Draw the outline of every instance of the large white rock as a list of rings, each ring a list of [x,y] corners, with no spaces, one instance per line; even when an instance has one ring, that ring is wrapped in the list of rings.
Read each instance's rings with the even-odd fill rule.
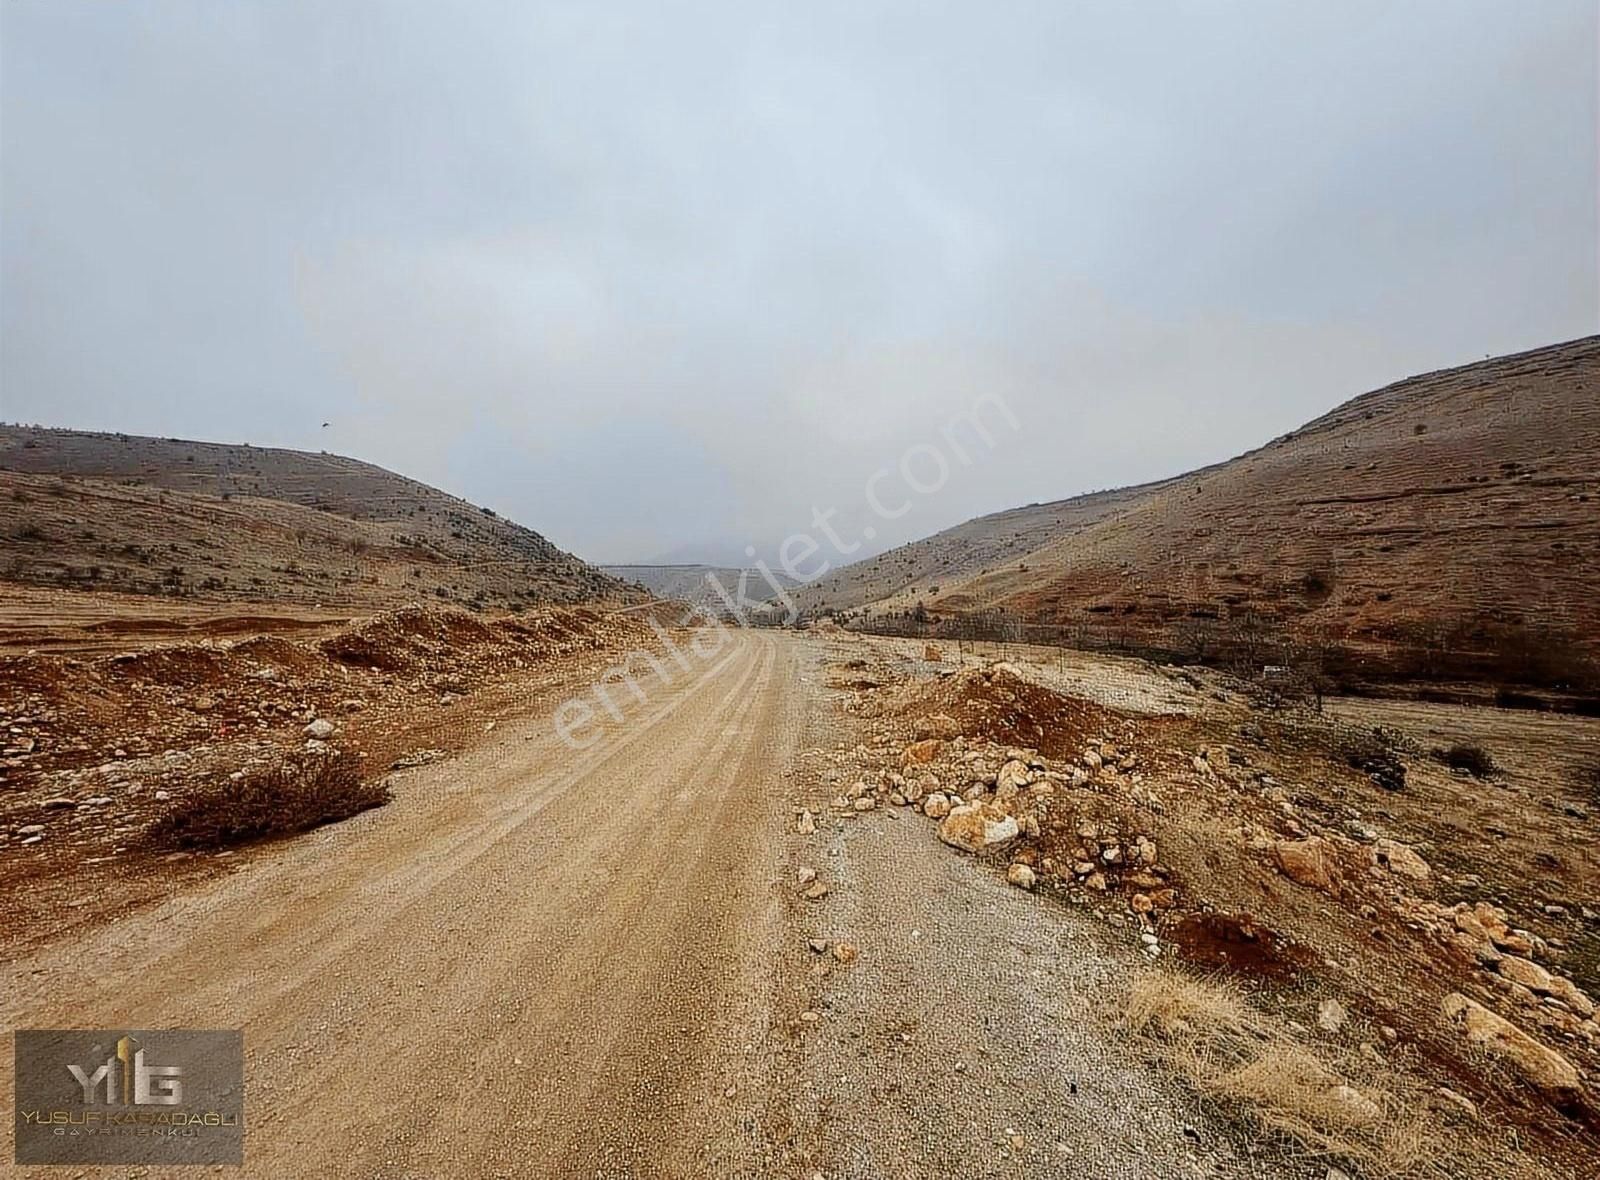
[[[938,835],[943,842],[968,852],[978,852],[990,847],[1005,843],[1017,837],[1020,829],[1016,819],[989,804],[975,803],[955,807],[940,824]]]
[[[1014,796],[1021,788],[1029,783],[1031,776],[1027,766],[1022,761],[1013,759],[1005,764],[996,775],[996,797],[1004,798]]]
[[[1560,1054],[1539,1042],[1508,1021],[1474,1001],[1458,993],[1452,993],[1443,1001],[1442,1010],[1445,1019],[1468,1041],[1482,1047],[1508,1065],[1528,1083],[1543,1092],[1559,1099],[1570,1098],[1580,1093],[1580,1076],[1573,1064]]]

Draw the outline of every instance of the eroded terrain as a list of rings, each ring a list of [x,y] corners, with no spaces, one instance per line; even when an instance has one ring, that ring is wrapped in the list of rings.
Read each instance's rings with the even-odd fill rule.
[[[1581,1174],[1594,1147],[1596,872],[1591,721],[1500,710],[1343,700],[1285,705],[1221,674],[1043,649],[949,649],[838,632],[726,632],[696,675],[652,681],[594,747],[575,753],[552,730],[552,710],[658,634],[634,613],[554,610],[492,621],[447,610],[410,610],[283,634],[8,657],[1,867],[8,895],[6,1019],[14,1028],[99,1023],[245,1028],[250,1099],[249,1174],[741,1175],[1243,1176]],[[389,801],[308,833],[217,848],[152,847],[163,817],[243,781],[253,761],[352,754]]]

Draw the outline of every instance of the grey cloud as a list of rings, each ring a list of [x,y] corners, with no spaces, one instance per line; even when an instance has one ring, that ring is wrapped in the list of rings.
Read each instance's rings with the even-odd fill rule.
[[[863,481],[984,391],[1003,394],[1025,428],[879,537],[887,545],[999,507],[1167,474],[1243,450],[1366,388],[1406,374],[1596,330],[1596,13],[1592,3],[792,5],[10,3],[0,7],[0,414],[12,419],[346,450],[488,502],[595,560],[731,555],[807,526],[812,506],[858,509]]]

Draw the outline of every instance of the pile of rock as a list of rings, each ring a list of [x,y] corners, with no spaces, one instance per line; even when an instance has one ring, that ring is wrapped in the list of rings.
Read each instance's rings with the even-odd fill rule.
[[[1475,958],[1491,967],[1500,961],[1505,954],[1526,956],[1535,953],[1537,947],[1544,954],[1544,941],[1530,931],[1511,928],[1505,912],[1492,904],[1481,901],[1475,904],[1462,902],[1443,913],[1448,923],[1445,928],[1454,932],[1453,940]]]
[[[1600,1029],[1595,1001],[1570,979],[1535,960],[1551,960],[1552,946],[1535,933],[1511,926],[1504,911],[1486,901],[1470,905],[1463,902],[1442,913],[1440,925],[1451,942],[1463,951],[1480,970],[1487,983],[1525,1010],[1536,1023],[1557,1036],[1600,1046]]]
[[[1155,841],[1143,833],[1123,834],[1115,827],[1086,820],[1079,823],[1076,832],[1079,843],[1072,853],[1072,861],[1068,869],[1075,880],[1089,890],[1104,893],[1116,883],[1134,891],[1130,904],[1135,913],[1147,914],[1156,909],[1166,909],[1176,904],[1176,891],[1166,883],[1167,871],[1159,862]]]
[[[1142,781],[1139,754],[1106,738],[1093,739],[1070,761],[1044,759],[1035,751],[959,738],[925,737],[899,748],[891,743],[854,750],[861,760],[888,762],[881,770],[858,780],[832,799],[833,810],[842,817],[869,812],[881,805],[910,808],[936,821],[936,837],[946,845],[971,854],[1007,853],[1007,881],[1026,891],[1051,882],[1063,887],[1069,900],[1084,902],[1120,894],[1144,931],[1152,931],[1160,912],[1176,905],[1179,897],[1159,859],[1156,841],[1129,818],[1137,809],[1128,805]],[[1068,843],[1067,854],[1048,855],[1039,846],[1045,823],[1053,835],[1046,848]]]

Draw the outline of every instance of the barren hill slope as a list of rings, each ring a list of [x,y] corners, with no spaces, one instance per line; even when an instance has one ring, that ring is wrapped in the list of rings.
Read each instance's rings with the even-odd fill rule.
[[[938,595],[942,588],[1012,565],[1043,547],[1126,512],[1166,484],[1152,483],[1011,509],[973,519],[929,537],[843,567],[793,594],[804,609],[842,611],[888,601],[908,603]]]
[[[937,622],[994,612],[1080,641],[1156,649],[1202,658],[1242,647],[1259,662],[1294,646],[1317,649],[1346,671],[1424,679],[1483,678],[1556,687],[1589,677],[1600,643],[1600,337],[1589,338],[1416,377],[1365,394],[1253,453],[1170,481],[984,518],[912,546],[904,567],[917,575],[889,588],[867,562],[840,571],[838,587],[809,587],[807,606],[837,594],[840,606],[855,596],[879,620],[923,607]],[[1006,560],[949,576],[948,555],[958,543],[995,550],[1012,516],[1036,521],[1048,510],[1064,524],[1036,531],[1041,543],[1004,548]]]
[[[326,454],[103,433],[0,426],[0,502],[6,509],[0,532],[0,580],[40,585],[230,600],[306,603],[376,608],[429,598],[482,607],[510,607],[533,602],[576,602],[630,594],[622,584],[557,548],[539,534],[437,489],[358,460]]]

